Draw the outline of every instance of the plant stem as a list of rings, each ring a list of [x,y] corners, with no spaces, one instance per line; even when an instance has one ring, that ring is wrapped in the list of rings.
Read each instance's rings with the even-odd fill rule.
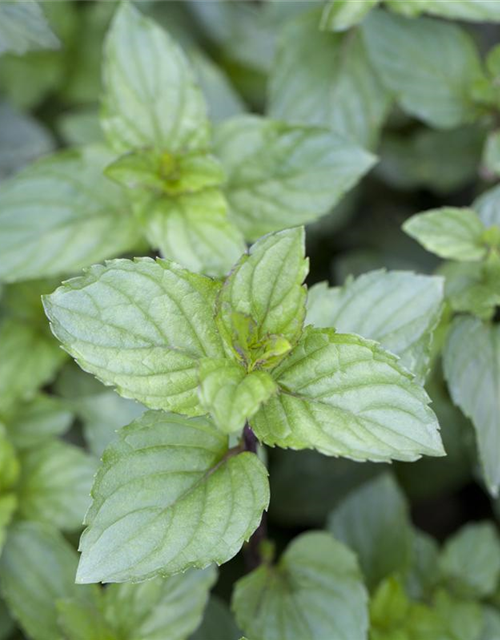
[[[244,548],[244,557],[246,568],[251,571],[257,568],[263,561],[261,550],[261,544],[267,539],[267,515],[264,511],[260,524]],[[258,440],[247,422],[244,428],[243,435],[243,440],[244,450],[249,452],[256,453],[258,445]]]

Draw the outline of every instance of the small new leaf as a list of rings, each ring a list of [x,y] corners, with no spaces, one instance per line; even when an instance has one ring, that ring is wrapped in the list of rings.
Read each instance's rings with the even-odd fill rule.
[[[119,431],[119,441],[106,450],[92,491],[93,503],[86,517],[87,528],[81,539],[80,549],[82,553],[77,576],[79,583],[140,581],[159,575],[166,576],[181,572],[191,567],[203,568],[214,562],[220,564],[232,558],[256,529],[269,502],[269,490],[266,470],[255,454],[228,450],[228,438],[215,429],[211,422],[203,418],[188,419],[159,412],[147,412],[144,416]]]

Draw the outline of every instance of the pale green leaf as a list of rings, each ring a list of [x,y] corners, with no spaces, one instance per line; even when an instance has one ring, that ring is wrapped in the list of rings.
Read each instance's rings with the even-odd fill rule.
[[[444,455],[436,417],[428,405],[429,399],[422,387],[413,380],[413,376],[399,366],[396,357],[382,349],[378,344],[355,335],[336,333],[332,330],[309,328],[291,354],[272,373],[280,389],[277,396],[265,403],[250,422],[258,438],[268,445],[297,449],[314,448],[327,455],[347,457],[356,460],[386,461],[391,460],[415,461],[423,455],[439,456]]]
[[[321,29],[327,31],[344,31],[360,23],[365,17],[381,0],[361,0],[356,1],[348,0],[330,0],[325,7],[322,14],[320,24]]]
[[[100,458],[105,448],[116,438],[116,431],[125,426],[140,416],[145,410],[144,406],[136,402],[122,398],[114,392],[105,390],[103,392],[75,399],[71,404],[83,424],[85,439],[91,451],[96,456]]]
[[[19,448],[27,448],[37,446],[53,436],[61,435],[67,431],[73,421],[73,414],[67,405],[58,398],[54,396],[39,394],[30,401],[22,403],[9,417],[6,424],[10,440]]]
[[[424,0],[424,8],[425,12],[441,17],[463,21],[480,22],[500,22],[500,2],[497,0]],[[423,0],[405,0],[408,2],[417,4]]]
[[[27,322],[23,323],[15,318],[7,318],[0,322],[0,411],[9,411],[18,400],[31,398],[39,388],[53,379],[59,367],[65,359],[65,355],[44,327],[40,327]]]
[[[102,171],[112,157],[104,147],[93,146],[77,150],[60,152],[37,162],[1,185],[0,190],[0,280],[13,281],[70,273],[94,262],[123,253],[136,245],[140,236],[123,191],[102,175]]]
[[[384,348],[400,357],[401,363],[421,379],[426,376],[433,334],[441,315],[443,296],[443,278],[432,277],[401,271],[388,271],[380,270],[365,274],[354,280],[350,279],[342,288],[328,288],[325,283],[317,284],[309,290],[307,322],[319,327],[334,327],[340,332],[351,332],[380,342]]]
[[[62,640],[62,634],[58,628],[55,601],[61,598],[75,597],[79,600],[89,600],[94,592],[88,587],[76,586],[74,580],[77,563],[76,553],[58,532],[51,528],[36,522],[19,522],[10,527],[8,538],[0,562],[0,587],[11,612],[31,640]]]
[[[256,242],[237,264],[224,284],[217,299],[219,325],[229,344],[233,343],[234,333],[234,315],[246,316],[254,322],[256,327],[256,341],[260,343],[271,336],[282,336],[291,343],[296,342],[302,331],[305,313],[306,290],[302,284],[308,272],[308,261],[305,257],[305,236],[303,227],[297,227],[266,236]]]
[[[500,185],[498,185],[486,191],[478,198],[473,203],[472,207],[478,214],[484,225],[488,228],[494,225],[500,227]]]
[[[402,574],[409,568],[412,551],[412,531],[406,499],[394,479],[388,474],[383,474],[350,493],[329,517],[328,528],[336,538],[350,547],[356,554],[368,586],[373,589],[385,578],[394,573]]]
[[[52,31],[38,3],[33,0],[3,0],[0,4],[0,55],[6,52],[10,52],[20,55],[30,50],[45,49],[57,49],[59,45],[59,40]]]
[[[45,522],[63,530],[75,530],[80,528],[90,502],[90,491],[97,466],[96,461],[78,447],[55,440],[24,451],[20,454],[21,472],[18,489],[19,505],[19,516],[25,519]]]
[[[440,209],[436,209],[414,215],[404,223],[403,230],[429,251],[443,258],[461,261],[475,261],[484,258],[487,252],[487,247],[483,240],[483,235],[485,227],[473,209],[445,207]]]
[[[105,616],[119,638],[139,638],[143,640],[185,640],[200,624],[208,598],[209,592],[217,577],[216,569],[212,566],[202,571],[193,570],[165,579],[157,579],[138,584],[130,584],[112,585],[106,589],[104,599]]]
[[[290,122],[328,127],[343,136],[347,136],[363,146],[371,147],[376,144],[380,128],[387,114],[391,99],[389,94],[377,77],[367,53],[360,33],[336,34],[317,31],[321,12],[313,11],[300,16],[286,25],[279,43],[277,58],[270,77],[270,116]]]
[[[0,423],[0,493],[4,493],[14,488],[18,480],[20,471],[20,467],[17,453],[12,443],[8,437],[3,424]]]
[[[191,270],[217,276],[225,275],[245,250],[245,245],[241,233],[228,218],[227,211],[228,207],[225,197],[219,189],[211,188],[197,193],[181,195],[175,198],[160,197],[146,198],[140,207],[146,235],[151,246],[158,248],[165,257],[175,260]]]
[[[17,499],[14,493],[8,493],[6,494],[0,494],[0,554],[1,554],[5,541],[8,529],[17,508]]]
[[[450,587],[462,597],[471,598],[482,598],[492,595],[496,588],[500,577],[500,539],[494,525],[489,522],[467,524],[456,534],[448,540],[442,552],[439,563],[442,578],[449,582]]]
[[[429,18],[412,19],[375,9],[367,18],[362,26],[364,38],[371,60],[384,83],[395,95],[402,109],[436,128],[452,128],[475,119],[477,114],[470,93],[470,86],[481,77],[480,61],[474,42],[466,31],[456,25]]]
[[[494,264],[482,263],[470,263],[448,262],[440,266],[439,273],[445,277],[445,296],[454,311],[470,313],[482,319],[487,320],[492,318],[495,312],[495,307],[500,304],[500,290],[498,286],[499,276],[499,271]]]
[[[269,502],[269,491],[266,470],[255,454],[229,452],[227,437],[217,431],[206,418],[188,419],[160,412],[149,412],[119,432],[119,441],[107,449],[92,492],[94,502],[86,517],[87,528],[82,537],[80,546],[82,553],[77,578],[77,582],[109,582],[140,581],[158,575],[166,576],[183,571],[190,567],[204,568],[213,562],[220,564],[232,558],[256,529]]]
[[[484,148],[483,159],[483,163],[486,169],[494,175],[500,174],[500,131],[497,130],[489,134]]]
[[[277,391],[277,387],[271,375],[265,371],[259,370],[247,372],[243,366],[225,359],[217,360],[203,360],[200,366],[200,384],[199,393],[202,404],[210,414],[218,428],[227,433],[237,432],[243,428],[245,424],[258,410],[262,403],[266,401]]]
[[[53,147],[53,142],[50,133],[34,118],[11,107],[8,103],[0,102],[0,181],[21,169],[24,165],[42,155],[51,151]],[[3,5],[0,3],[0,12]]]
[[[500,484],[500,468],[498,464],[500,453],[500,399],[498,391],[500,383],[500,326],[487,323],[471,317],[458,317],[454,320],[444,351],[444,369],[453,402],[471,419],[474,424],[485,481],[491,493],[497,496]]]
[[[114,385],[122,396],[135,399],[147,406],[191,414],[202,414],[197,395],[198,377],[197,371],[198,359],[205,357],[223,357],[223,350],[213,317],[215,300],[220,285],[206,277],[191,273],[168,261],[145,258],[133,261],[123,260],[110,261],[104,266],[94,266],[83,276],[69,281],[44,300],[47,314],[51,320],[53,332],[84,370],[94,374],[107,385]]]
[[[288,547],[276,567],[263,565],[237,582],[233,596],[232,606],[238,623],[250,638],[270,640],[353,640],[365,640],[368,628],[367,595],[354,554],[329,534],[318,532],[310,532],[296,538]]]
[[[190,640],[210,640],[214,639],[221,640],[238,640],[241,635],[225,602],[216,596],[211,596],[205,611],[202,623],[195,633],[190,638]]]
[[[188,61],[183,52],[164,30],[143,15],[129,3],[124,3],[118,9],[105,43],[104,60],[104,97],[101,124],[109,140],[119,152],[148,147],[174,152],[206,148],[209,142],[209,124],[204,100]]]
[[[217,127],[214,143],[215,152],[221,160],[227,173],[226,193],[233,218],[246,237],[253,240],[266,233],[292,226],[311,222],[328,212],[361,178],[374,164],[375,158],[340,135],[321,128],[289,124],[252,116],[243,116],[229,121]]]
[[[59,628],[64,635],[64,640],[119,640],[118,636],[114,634],[112,629],[104,618],[102,611],[98,608],[97,603],[90,601],[79,601],[71,599],[62,599],[55,602],[58,614],[57,620]]]
[[[418,530],[413,530],[412,541],[411,565],[406,577],[406,586],[409,594],[414,598],[420,600],[424,600],[432,591],[439,579],[438,557],[439,553],[438,544],[435,539],[423,532]]]
[[[483,621],[484,625],[482,634],[477,640],[500,640],[500,612],[496,609],[490,606],[483,606]]]
[[[198,80],[207,102],[208,110],[211,120],[216,123],[240,114],[246,111],[246,107],[241,97],[233,87],[221,68],[218,67],[211,59],[200,50],[191,54],[191,60],[197,75]]]

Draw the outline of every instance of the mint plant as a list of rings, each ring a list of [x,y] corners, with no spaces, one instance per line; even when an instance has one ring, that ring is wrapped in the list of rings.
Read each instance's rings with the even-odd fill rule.
[[[60,2],[0,1],[0,640],[490,640],[500,639],[499,434],[500,176],[499,93],[500,48],[494,37],[500,13],[498,0],[332,0],[316,3]]]

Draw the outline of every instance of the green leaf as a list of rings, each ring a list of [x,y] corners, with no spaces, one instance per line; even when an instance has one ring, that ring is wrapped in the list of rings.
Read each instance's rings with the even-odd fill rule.
[[[500,22],[500,5],[498,2],[489,0],[447,0],[445,3],[441,0],[425,0],[424,5],[424,9],[427,13],[446,18],[466,21],[479,22]],[[409,0],[418,3],[419,0]]]
[[[133,401],[122,398],[113,391],[105,391],[103,392],[76,399],[71,404],[78,416],[82,420],[85,439],[92,453],[100,458],[104,450],[116,437],[117,430],[125,426],[143,414],[145,407]]]
[[[493,594],[500,578],[500,539],[494,525],[488,521],[480,523],[471,523],[464,526],[460,531],[447,541],[440,558],[439,565],[442,577],[449,582],[450,588],[463,597],[470,598],[484,598]]]
[[[478,214],[484,225],[488,228],[494,225],[500,227],[500,184],[486,191],[478,198],[473,203],[472,207]]]
[[[371,147],[376,144],[380,128],[386,117],[391,99],[389,94],[376,75],[360,34],[356,31],[345,34],[318,32],[320,12],[315,10],[305,13],[287,24],[279,41],[276,62],[271,72],[269,92],[270,98],[269,112],[272,117],[286,121],[326,127],[352,139],[363,146]]]
[[[43,49],[57,49],[59,45],[59,40],[51,30],[42,10],[34,0],[9,0],[0,2],[0,55],[6,52],[12,52],[19,55],[23,54],[30,50]]]
[[[209,124],[204,100],[188,61],[183,52],[163,29],[144,16],[129,3],[124,3],[118,8],[105,43],[104,62],[104,97],[101,124],[109,140],[118,151],[126,151],[148,147],[171,152],[186,151],[206,148],[209,143]]]
[[[443,258],[461,261],[475,261],[483,259],[488,251],[483,239],[485,227],[473,209],[445,207],[414,215],[404,223],[403,230],[409,235],[416,240],[429,251]]]
[[[23,449],[38,446],[51,437],[61,435],[67,431],[73,420],[73,414],[67,405],[55,396],[40,394],[33,398],[30,402],[26,402],[19,406],[9,417],[6,424],[10,439],[17,448]]]
[[[90,502],[89,495],[97,465],[94,459],[75,446],[55,440],[22,452],[20,458],[22,471],[19,483],[19,513],[22,518],[44,522],[63,530],[75,530],[80,528]]]
[[[11,617],[7,608],[3,600],[0,600],[0,640],[7,640],[12,637],[15,628],[15,624]]]
[[[12,489],[18,481],[20,469],[18,458],[15,450],[11,442],[7,436],[4,426],[0,422],[0,460],[1,464],[0,469],[0,492],[3,493]]]
[[[101,174],[112,157],[103,147],[94,146],[72,151],[63,151],[39,161],[0,186],[0,279],[8,282],[70,273],[94,262],[123,253],[136,245],[139,236],[137,225],[130,212],[130,207],[121,189]]]
[[[101,611],[94,602],[88,601],[80,601],[69,599],[63,599],[56,602],[58,614],[57,623],[64,635],[64,640],[119,640],[118,636],[114,634],[112,629],[105,619]]]
[[[53,142],[50,133],[34,118],[13,108],[7,103],[0,102],[0,181],[21,169],[24,165],[42,155],[51,151],[53,147]],[[0,13],[4,4],[3,2],[0,6]]]
[[[446,277],[445,296],[454,311],[459,312],[467,312],[487,321],[494,315],[496,305],[500,305],[500,293],[498,285],[499,270],[493,264],[483,263],[468,263],[448,262],[440,266],[439,273]]]
[[[496,175],[500,174],[500,131],[497,130],[489,134],[484,148],[483,159],[483,163],[486,169],[493,174]]]
[[[86,517],[87,528],[82,537],[80,546],[82,553],[77,578],[77,582],[109,582],[140,581],[158,575],[167,576],[193,567],[202,568],[213,562],[220,564],[233,557],[258,526],[264,509],[268,507],[269,493],[266,470],[255,454],[228,451],[228,439],[215,429],[207,419],[188,419],[159,412],[149,412],[119,432],[119,441],[107,449],[92,492],[94,502]]]
[[[8,529],[17,508],[17,499],[14,493],[9,493],[4,495],[0,495],[0,554],[1,554],[5,541]],[[0,633],[0,638],[2,637]]]
[[[500,640],[500,612],[492,607],[488,606],[484,606],[482,611],[483,613],[483,619],[484,625],[482,634],[477,640]]]
[[[330,289],[325,283],[317,284],[309,290],[307,322],[319,327],[334,327],[341,332],[352,332],[377,341],[386,349],[399,356],[402,364],[421,379],[425,378],[428,367],[433,334],[441,316],[443,297],[443,278],[419,275],[409,272],[380,270],[364,274],[356,279],[349,279],[343,287]]]
[[[308,328],[291,354],[272,373],[280,388],[278,395],[263,405],[251,421],[251,425],[258,438],[268,445],[297,449],[314,448],[326,455],[341,456],[357,460],[387,461],[391,459],[413,461],[424,455],[440,456],[444,454],[436,417],[428,406],[429,398],[423,389],[413,380],[413,376],[399,366],[396,357],[383,350],[377,343],[349,334],[337,334],[333,330]]]
[[[175,260],[193,271],[219,276],[225,275],[245,250],[242,234],[228,218],[228,205],[222,191],[216,188],[210,188],[197,193],[181,195],[175,198],[159,197],[146,197],[139,207],[147,238],[151,246],[158,248],[165,257]]]
[[[411,565],[406,577],[406,584],[409,594],[414,598],[420,600],[425,600],[429,595],[438,582],[439,576],[438,562],[439,550],[438,545],[434,538],[419,530],[413,530],[412,541]]]
[[[321,29],[327,31],[344,31],[360,23],[365,17],[381,0],[366,0],[359,2],[353,2],[349,0],[330,0],[325,7],[322,14],[320,24]]]
[[[234,363],[226,359],[216,360],[204,360],[200,366],[200,387],[199,391],[202,404],[210,414],[218,428],[227,433],[240,431],[248,420],[257,412],[263,402],[268,400],[277,391],[277,387],[271,375],[265,371],[259,370],[248,372],[240,364]]]
[[[217,302],[218,310],[217,318],[220,329],[228,344],[237,350],[239,346],[234,324],[235,318],[245,316],[255,324],[254,342],[261,345],[272,336],[280,336],[292,344],[297,341],[302,332],[305,313],[306,290],[302,284],[308,272],[308,261],[305,257],[305,236],[303,227],[297,227],[266,236],[256,242],[248,253],[243,256],[234,268],[221,289]]]
[[[365,42],[371,60],[387,88],[393,92],[402,108],[408,113],[437,128],[452,128],[475,119],[477,113],[470,94],[473,83],[482,77],[479,57],[474,42],[466,32],[456,25],[428,18],[413,19],[388,13],[380,10],[371,11],[362,27]]]
[[[146,640],[185,640],[200,624],[208,598],[209,592],[217,577],[216,569],[212,566],[202,571],[193,570],[165,579],[154,579],[141,584],[131,584],[111,585],[105,590],[104,601],[105,618],[115,631],[117,638],[138,638]]]
[[[114,385],[122,396],[135,399],[149,407],[175,411],[191,415],[204,413],[199,404],[197,393],[198,379],[198,359],[223,357],[223,350],[213,316],[216,295],[220,285],[206,277],[191,273],[168,261],[145,258],[133,261],[123,260],[110,261],[104,266],[92,266],[84,276],[70,280],[43,301],[55,335],[83,369],[95,375],[107,385]]]
[[[88,587],[77,587],[74,583],[77,560],[76,554],[72,548],[57,531],[40,523],[30,522],[19,522],[10,527],[8,538],[0,562],[0,584],[3,594],[11,612],[31,640],[59,640],[63,637],[58,628],[55,601],[61,598],[74,598],[85,601],[90,600],[94,592]]]
[[[311,222],[328,212],[360,179],[374,165],[375,157],[349,142],[344,137],[323,129],[268,120],[254,116],[242,116],[228,121],[217,128],[214,144],[216,153],[221,160],[228,175],[225,190],[230,205],[232,217],[248,239],[254,240],[263,234],[287,227]]]
[[[238,640],[241,635],[225,602],[216,596],[211,596],[205,611],[202,623],[195,633],[190,638],[190,640],[211,640],[217,638],[217,640]]]
[[[383,474],[352,492],[336,509],[331,515],[328,522],[328,528],[338,540],[342,541],[355,552],[369,588],[374,588],[385,578],[396,572],[403,574],[409,567],[412,553],[412,531],[406,499],[395,481],[389,474]]]
[[[271,640],[305,640],[326,640],[365,640],[368,626],[367,596],[354,554],[329,534],[320,532],[309,532],[295,539],[288,547],[276,567],[263,565],[237,582],[233,596],[232,606],[238,623],[251,638]]]
[[[471,419],[475,427],[480,457],[487,486],[492,495],[498,495],[500,484],[500,469],[498,463],[500,452],[500,409],[498,389],[500,382],[500,326],[482,322],[477,319],[469,317],[457,317],[454,321],[444,351],[444,370],[453,402]]]
[[[45,328],[22,322],[15,318],[5,318],[0,324],[0,412],[9,411],[20,399],[30,399],[39,388],[53,379],[65,356],[56,343]]]

